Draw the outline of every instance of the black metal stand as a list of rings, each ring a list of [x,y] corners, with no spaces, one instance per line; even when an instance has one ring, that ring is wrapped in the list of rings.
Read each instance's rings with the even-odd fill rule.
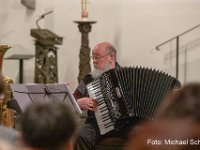
[[[19,83],[23,83],[23,61],[26,60],[33,58],[35,55],[30,55],[20,54],[22,55],[18,54],[13,54],[15,55],[12,55],[4,59],[8,59],[19,60]]]

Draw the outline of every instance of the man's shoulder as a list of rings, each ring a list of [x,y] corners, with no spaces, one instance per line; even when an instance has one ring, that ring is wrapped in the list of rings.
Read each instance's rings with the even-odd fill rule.
[[[84,76],[83,81],[86,85],[87,84],[92,81],[94,80],[94,79],[91,74],[88,74]]]
[[[84,89],[85,90],[86,85],[90,82],[94,80],[91,74],[86,74],[88,75],[85,75],[83,79],[79,84],[77,88],[78,89],[80,90],[80,89]],[[81,90],[81,91],[82,91],[83,90]]]

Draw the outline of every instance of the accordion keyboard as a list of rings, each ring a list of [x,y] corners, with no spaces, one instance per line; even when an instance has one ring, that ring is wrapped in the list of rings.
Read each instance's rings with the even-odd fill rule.
[[[100,132],[101,135],[106,133],[114,129],[120,130],[123,125],[125,128],[124,120],[128,120],[133,118],[146,119],[150,120],[153,119],[158,109],[160,104],[164,99],[168,92],[175,88],[180,87],[180,83],[177,79],[166,73],[162,71],[150,68],[140,67],[120,67],[122,68],[110,70],[104,73],[98,78],[86,85],[88,92],[90,97],[97,100],[98,105],[95,111],[95,115]]]
[[[97,121],[98,127],[99,125],[100,134],[104,134],[114,129],[114,124],[110,116],[110,113],[107,105],[104,99],[103,93],[101,89],[101,83],[100,79],[87,85],[87,88],[90,98],[97,100],[97,107],[94,113]]]

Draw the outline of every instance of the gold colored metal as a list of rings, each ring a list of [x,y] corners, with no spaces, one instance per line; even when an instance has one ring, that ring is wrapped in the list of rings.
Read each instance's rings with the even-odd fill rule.
[[[6,108],[4,112],[3,110],[3,120],[2,125],[7,127],[10,128],[14,128],[14,117],[15,111],[12,109],[10,109]]]
[[[10,48],[11,48],[11,46],[5,45],[0,45],[0,71],[2,72],[3,58],[4,55],[6,51]]]
[[[10,77],[4,76],[2,75],[3,58],[4,55],[6,51],[10,48],[11,48],[10,46],[6,45],[0,45],[0,72],[1,76],[3,76],[4,84],[4,89],[3,93],[0,93],[0,124],[5,126],[8,127],[12,128],[14,124],[14,119],[13,121],[14,115],[14,110],[8,109],[6,105],[8,100],[10,100],[12,97],[12,92],[10,87],[11,86],[9,85],[14,83],[12,79]]]
[[[5,106],[8,100],[10,100],[12,97],[12,91],[10,87],[10,84],[14,84],[13,80],[9,77],[8,76],[4,76],[4,94],[3,92],[4,97],[4,101],[3,105]]]

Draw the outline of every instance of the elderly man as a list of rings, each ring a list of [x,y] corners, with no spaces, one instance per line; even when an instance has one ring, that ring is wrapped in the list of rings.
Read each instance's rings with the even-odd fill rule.
[[[88,115],[85,123],[82,127],[77,138],[77,140],[75,144],[75,149],[78,150],[94,150],[95,148],[96,143],[100,141],[101,139],[105,137],[106,136],[101,136],[98,128],[96,120],[94,115],[94,111],[97,104],[95,99],[89,98],[88,93],[86,88],[86,84],[91,81],[98,77],[103,73],[111,69],[117,68],[121,67],[117,64],[116,59],[116,51],[112,44],[108,42],[103,42],[101,43],[96,45],[92,51],[92,56],[94,68],[93,70],[90,74],[86,75],[82,82],[81,82],[77,88],[74,93],[74,96],[77,100],[77,102],[81,109],[86,110],[88,111]],[[115,136],[119,136],[121,135],[117,135]],[[111,134],[107,135],[110,136]]]

